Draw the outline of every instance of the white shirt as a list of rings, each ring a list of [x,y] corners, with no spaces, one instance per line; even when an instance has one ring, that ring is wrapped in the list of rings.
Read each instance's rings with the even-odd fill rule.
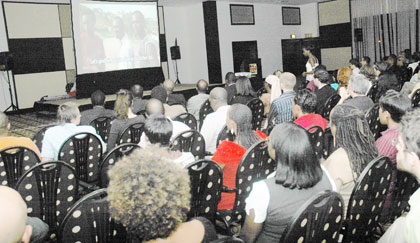
[[[206,144],[206,151],[211,153],[215,153],[216,149],[217,138],[219,133],[223,128],[226,124],[226,117],[228,109],[230,106],[229,105],[225,105],[220,107],[214,112],[207,115],[203,122],[203,125],[200,132],[203,136]]]
[[[417,73],[413,75],[410,80],[411,83],[417,83],[419,81],[418,78],[418,73]]]
[[[191,130],[191,128],[187,126],[187,125],[183,123],[178,121],[174,121],[167,117],[171,122],[173,126],[173,132],[171,138],[171,140],[175,138],[176,136],[182,132],[189,130]],[[146,140],[146,136],[144,132],[143,132],[141,136],[140,141],[138,145],[143,148],[144,148],[151,143],[150,142]]]
[[[408,65],[409,68],[412,68],[412,74],[414,74],[415,69],[416,69],[420,62],[414,62]]]

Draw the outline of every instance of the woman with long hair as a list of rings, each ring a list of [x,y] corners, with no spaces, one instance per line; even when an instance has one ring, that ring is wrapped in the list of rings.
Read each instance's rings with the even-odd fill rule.
[[[107,145],[108,151],[115,147],[117,140],[124,130],[131,125],[135,123],[144,122],[145,120],[143,116],[138,116],[132,112],[131,108],[133,101],[133,97],[130,91],[124,89],[120,89],[116,94],[117,96],[114,107],[114,112],[115,118],[112,122],[108,139],[108,143]]]
[[[246,105],[248,101],[249,101],[257,96],[253,89],[250,81],[249,78],[245,77],[246,76],[242,76],[236,79],[236,93],[234,97],[232,98],[231,103],[232,104],[238,103]]]
[[[240,162],[247,149],[257,142],[261,139],[265,139],[266,135],[260,131],[252,131],[252,112],[248,106],[241,104],[233,104],[228,110],[226,120],[227,129],[235,134],[235,141],[230,141],[226,140],[220,143],[212,159],[214,161],[223,167],[223,181],[224,185],[230,188],[234,188],[236,181],[236,173]],[[222,193],[222,196],[218,206],[219,209],[232,209],[235,199],[235,195],[231,193]]]
[[[343,197],[346,210],[355,182],[363,170],[369,162],[378,156],[378,152],[375,141],[365,117],[365,113],[358,109],[349,105],[343,104],[335,107],[332,111],[330,116],[331,130],[334,140],[334,144],[337,150],[332,153],[323,164],[324,164],[332,178],[336,184],[336,189]]]
[[[310,46],[305,46],[302,48],[303,54],[304,56],[308,58],[308,59],[305,65],[306,71],[302,73],[302,76],[306,78],[306,81],[308,84],[307,88],[310,88],[314,92],[316,87],[313,84],[315,68],[319,65],[319,62],[316,56],[313,55],[313,53],[314,47],[309,45]]]
[[[250,243],[256,242],[263,243],[279,242],[282,234],[293,216],[300,205],[304,204],[308,199],[319,192],[326,190],[331,190],[332,186],[327,175],[321,167],[319,161],[316,156],[308,133],[305,129],[293,123],[286,122],[278,125],[273,129],[268,139],[268,152],[271,158],[277,162],[277,171],[269,175],[267,179],[260,181],[254,183],[251,191],[246,201],[246,205],[245,210],[247,214],[244,225],[241,230],[241,237],[245,242]]]

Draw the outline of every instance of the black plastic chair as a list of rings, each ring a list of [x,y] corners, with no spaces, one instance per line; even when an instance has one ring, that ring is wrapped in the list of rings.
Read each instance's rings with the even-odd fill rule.
[[[267,144],[265,140],[262,140],[251,146],[244,155],[238,167],[236,174],[236,183],[235,188],[224,188],[222,192],[235,193],[235,200],[233,210],[221,210],[217,211],[218,217],[225,225],[225,229],[220,229],[231,235],[235,233],[231,231],[238,225],[242,225],[245,219],[245,201],[252,189],[252,184],[256,181],[265,179],[270,174],[276,170],[277,163],[273,160],[270,157],[267,150]]]
[[[415,108],[420,106],[420,89],[419,89],[417,90],[416,90],[411,99],[412,107]]]
[[[211,243],[245,243],[244,241],[239,238],[238,238],[231,236],[225,236],[223,237],[218,239],[210,242]]]
[[[205,117],[209,114],[213,112],[214,112],[210,104],[210,102],[208,98],[201,106],[200,110],[199,111],[199,129],[200,131],[203,124]]]
[[[72,243],[76,242],[91,243],[101,242],[116,243],[123,243],[127,242],[127,233],[124,227],[114,222],[109,213],[109,203],[106,198],[107,196],[106,189],[100,189],[86,195],[75,203],[68,211],[58,231],[59,242],[64,243]]]
[[[271,114],[269,112],[267,119],[267,127],[264,132],[266,134],[270,134],[272,129],[279,123],[278,118],[278,112],[275,108],[275,110],[273,110]]]
[[[334,140],[330,127],[326,128],[326,129],[324,133],[323,150],[323,158],[326,159],[333,153],[335,149],[334,144]]]
[[[258,98],[254,98],[247,103],[247,106],[251,109],[252,113],[252,126],[253,130],[261,130],[262,120],[263,122],[264,116],[264,105],[262,101]]]
[[[89,125],[93,126],[101,137],[104,142],[106,142],[108,141],[108,137],[112,121],[112,118],[110,117],[99,117],[91,121]]]
[[[141,136],[144,130],[144,123],[140,122],[138,123],[136,123],[132,124],[126,128],[125,129],[121,134],[117,140],[117,145],[127,143],[139,143],[140,141]]]
[[[335,94],[328,98],[328,99],[325,104],[322,110],[321,114],[325,119],[329,121],[329,117],[332,110],[338,103],[340,101],[341,97],[339,94]]]
[[[185,124],[191,128],[191,129],[196,130],[197,130],[197,121],[193,115],[189,113],[183,113],[174,118],[175,121],[179,121]]]
[[[91,184],[98,184],[99,180],[99,166],[102,159],[102,144],[99,138],[95,135],[91,133],[86,133],[78,133],[72,136],[65,141],[61,147],[59,151],[58,160],[68,163],[75,168],[77,174],[79,179],[83,182]],[[89,187],[91,185],[83,185]]]
[[[216,149],[220,143],[225,140],[234,141],[235,139],[235,135],[233,134],[228,130],[226,124],[220,132],[219,133],[216,142]]]
[[[263,96],[262,95],[262,94],[267,93],[269,92],[264,88],[266,87],[263,87],[261,88],[256,92],[256,96],[259,97]]]
[[[113,166],[121,157],[129,155],[133,150],[140,147],[138,144],[128,143],[124,144],[119,145],[111,150],[104,158],[100,165],[100,186],[104,188],[108,186],[109,180],[108,175],[107,173],[111,166]]]
[[[16,185],[16,189],[25,201],[27,205],[27,212],[30,217],[38,217],[48,224],[50,229],[50,238],[55,238],[59,226],[70,207],[77,201],[78,189],[79,184],[76,172],[69,164],[61,161],[48,162],[40,163],[30,169],[23,174]]]
[[[356,182],[349,201],[346,219],[344,223],[343,238],[343,243],[348,242],[367,242],[371,241],[379,222],[379,218],[381,214],[391,181],[392,173],[392,163],[388,157],[381,156],[371,161],[362,172]]]
[[[219,165],[211,160],[201,159],[186,166],[190,177],[191,185],[191,207],[190,211],[188,215],[189,218],[200,216],[204,217],[215,223],[217,208],[221,195],[221,190],[223,186],[223,172]]]
[[[282,235],[280,242],[288,243],[289,242],[337,242],[338,240],[339,234],[344,216],[344,202],[342,198],[338,193],[330,191],[324,191],[315,195],[299,208],[289,223]]]
[[[36,144],[40,151],[42,151],[42,144],[45,133],[48,128],[55,126],[56,125],[47,125],[36,132],[32,139],[35,144]]]
[[[318,159],[320,159],[323,157],[324,147],[324,130],[319,126],[314,125],[312,126],[311,126],[306,129],[308,132],[311,138],[311,141],[315,152]]]
[[[372,108],[369,109],[365,116],[365,118],[373,135],[375,139],[375,140],[379,138],[382,131],[386,130],[386,126],[385,126],[380,123],[379,112],[379,104],[375,104]]]
[[[376,83],[374,83],[369,90],[367,94],[367,98],[368,97],[373,101],[375,102],[373,103],[377,103],[379,101],[375,99],[378,97],[376,97],[378,92],[378,84]]]
[[[13,147],[8,147],[0,151],[0,183],[4,186],[15,187],[16,183],[23,173],[27,171],[41,161],[38,156],[33,150],[26,147],[18,146],[11,146]]]
[[[206,154],[205,151],[205,142],[204,138],[198,131],[194,130],[188,130],[178,134],[176,137],[171,140],[170,145],[171,150],[175,151],[177,150],[183,152],[191,152],[194,156],[196,160],[204,158]]]

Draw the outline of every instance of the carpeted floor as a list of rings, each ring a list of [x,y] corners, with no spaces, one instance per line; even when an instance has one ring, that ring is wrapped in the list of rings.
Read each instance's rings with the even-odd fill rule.
[[[25,137],[32,138],[37,131],[44,127],[49,125],[56,124],[56,119],[51,117],[38,117],[34,111],[33,113],[29,113],[16,115],[8,115],[9,121],[11,125],[10,135],[12,136]]]

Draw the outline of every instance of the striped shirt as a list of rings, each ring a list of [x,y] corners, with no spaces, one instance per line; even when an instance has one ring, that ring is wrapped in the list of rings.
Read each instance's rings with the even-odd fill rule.
[[[293,121],[292,106],[292,101],[295,95],[296,95],[295,91],[287,91],[283,93],[283,94],[273,101],[268,117],[270,118],[270,114],[277,114],[276,124],[279,124],[288,121]]]
[[[398,136],[399,134],[398,129],[398,125],[397,127],[391,128],[381,132],[382,136],[376,140],[376,145],[378,149],[380,155],[382,155],[386,156],[390,158],[393,164],[397,163],[396,162],[396,157],[397,151],[396,146],[398,142]]]

